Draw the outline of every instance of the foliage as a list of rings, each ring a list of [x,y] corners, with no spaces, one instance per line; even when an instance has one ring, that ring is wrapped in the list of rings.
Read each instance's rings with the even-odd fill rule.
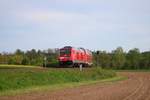
[[[93,65],[96,66],[101,66],[102,68],[113,69],[150,69],[150,51],[144,52],[140,52],[140,50],[136,48],[132,49],[125,53],[122,47],[119,47],[117,48],[111,52],[101,51],[100,50],[96,51],[93,52]],[[49,66],[52,67],[57,67],[58,65],[58,49],[51,49],[40,51],[42,50],[36,50],[34,49],[24,52],[19,49],[18,49],[13,53],[7,53],[5,52],[0,54],[0,64],[8,64],[25,65],[30,65],[41,66],[45,66],[45,62],[47,67]],[[46,58],[46,61],[43,59]]]
[[[127,66],[132,69],[139,69],[140,65],[140,61],[141,57],[140,59],[141,55],[139,49],[135,48],[135,49],[130,50],[127,55],[127,64],[128,62]]]
[[[10,54],[12,53],[5,53],[0,55],[0,64],[9,64],[24,65],[30,65],[43,66],[45,62],[44,59],[46,56],[47,60],[47,64],[52,64],[56,62],[57,60],[58,52],[55,51],[54,53],[53,51],[49,49],[46,51],[41,51],[39,50],[37,51],[34,49],[24,52],[19,49],[18,49],[14,52],[16,53]]]
[[[130,52],[125,53],[121,47],[116,48],[118,49],[112,51],[111,53],[107,53],[106,51],[97,51],[93,52],[93,58],[94,62],[93,60],[94,65],[99,66],[103,67],[101,68],[116,69],[150,69],[150,51],[144,52],[140,52],[139,49],[135,48],[128,51]]]
[[[120,69],[124,66],[125,62],[125,54],[122,48],[120,47],[119,46],[116,50],[112,51],[112,67],[118,69]]]
[[[107,68],[109,68],[111,64],[110,62],[111,58],[112,57],[108,54],[107,53],[106,51],[98,51],[97,54],[93,54],[95,59],[92,59],[96,62],[95,63],[97,62],[97,66],[101,66]]]

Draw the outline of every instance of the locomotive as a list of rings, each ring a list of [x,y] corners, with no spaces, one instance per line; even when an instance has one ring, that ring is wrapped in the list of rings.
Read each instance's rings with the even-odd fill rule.
[[[65,65],[69,65],[73,67],[76,67],[82,65],[83,67],[86,66],[91,66],[92,64],[92,52],[90,50],[82,48],[77,48],[69,46],[66,46],[60,49],[59,50],[59,56],[58,61],[59,59],[59,64],[60,66]]]

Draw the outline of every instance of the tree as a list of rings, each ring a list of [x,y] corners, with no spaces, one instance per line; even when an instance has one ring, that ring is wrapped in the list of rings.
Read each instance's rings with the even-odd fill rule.
[[[127,66],[132,69],[139,69],[140,67],[140,63],[141,55],[139,49],[135,48],[130,50],[129,51],[127,55]]]
[[[29,65],[29,59],[25,56],[24,56],[22,61],[22,65]]]
[[[5,52],[4,52],[0,55],[0,63],[3,64],[8,64],[10,54],[9,56],[9,53]]]
[[[36,65],[36,60],[38,56],[37,57],[37,53],[35,49],[33,49],[31,50],[26,52],[26,55],[29,60],[29,65]]]
[[[110,68],[111,61],[111,57],[110,57],[109,53],[108,53],[105,51],[100,51],[99,56],[99,60],[100,66],[102,66],[104,68]]]
[[[150,69],[150,50],[149,52],[145,52],[141,53],[140,65],[140,69]]]
[[[99,55],[100,51],[94,51],[93,53],[92,51],[93,59],[93,65],[96,66],[100,66],[100,64],[98,63],[100,63],[99,59]]]
[[[12,55],[9,59],[8,63],[11,64],[15,64],[18,65],[16,64],[21,65],[22,64],[23,56],[21,55]]]
[[[126,58],[125,59],[125,54],[122,48],[123,47],[118,47],[116,50],[112,51],[112,67],[118,69],[122,69],[124,66]]]
[[[24,52],[19,49],[18,48],[15,52],[15,55],[24,55]]]

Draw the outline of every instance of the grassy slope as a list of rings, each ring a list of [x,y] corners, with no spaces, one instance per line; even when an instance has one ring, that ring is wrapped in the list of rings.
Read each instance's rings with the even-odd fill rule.
[[[123,78],[119,77],[115,77],[116,75],[114,71],[111,71],[99,69],[87,69],[82,72],[81,72],[77,69],[47,69],[28,67],[17,67],[13,66],[13,68],[9,66],[10,67],[0,67],[0,95],[4,95],[13,94],[21,92],[25,92],[29,91],[40,90],[52,89],[53,90],[66,87],[78,86],[79,85],[93,83],[99,82],[99,80],[108,81],[119,80]],[[105,80],[106,79],[108,80]]]

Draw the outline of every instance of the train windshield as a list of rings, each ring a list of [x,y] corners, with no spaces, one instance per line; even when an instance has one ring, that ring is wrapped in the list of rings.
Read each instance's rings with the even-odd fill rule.
[[[60,56],[70,56],[71,52],[70,49],[61,49],[60,52]]]

